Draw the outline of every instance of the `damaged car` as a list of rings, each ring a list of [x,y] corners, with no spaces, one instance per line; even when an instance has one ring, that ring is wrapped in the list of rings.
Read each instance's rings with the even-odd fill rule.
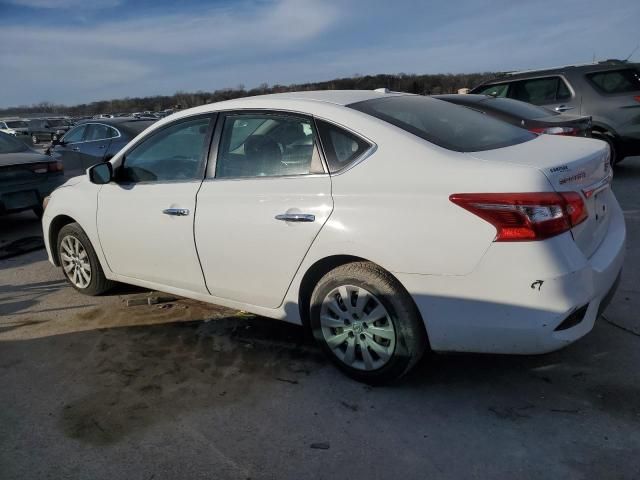
[[[408,373],[426,351],[537,354],[560,349],[585,336],[614,293],[623,263],[626,233],[623,214],[612,190],[608,145],[598,140],[551,135],[538,135],[462,106],[418,95],[369,91],[292,92],[237,99],[182,111],[159,121],[131,141],[108,162],[99,163],[52,194],[44,211],[43,226],[49,259],[77,291],[98,296],[119,281],[299,324],[309,329],[327,356],[346,374],[366,383],[385,383]]]

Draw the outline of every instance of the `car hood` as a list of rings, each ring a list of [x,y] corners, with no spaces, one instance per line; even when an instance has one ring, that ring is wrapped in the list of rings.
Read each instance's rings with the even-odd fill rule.
[[[0,154],[0,167],[3,166],[16,165],[32,163],[49,162],[53,160],[51,157],[41,154],[31,150],[27,150],[23,152]]]

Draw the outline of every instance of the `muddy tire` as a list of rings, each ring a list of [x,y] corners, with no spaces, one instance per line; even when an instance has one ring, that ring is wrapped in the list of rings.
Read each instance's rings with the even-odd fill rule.
[[[428,341],[423,322],[412,298],[399,282],[385,270],[370,262],[354,262],[336,268],[322,277],[315,288],[310,303],[310,324],[314,338],[330,359],[345,373],[356,380],[370,384],[382,384],[391,382],[405,375],[420,359],[428,347]]]
[[[91,242],[79,224],[71,223],[63,227],[58,234],[56,246],[61,267],[64,275],[73,288],[84,294],[93,296],[103,294],[115,284],[106,278]]]

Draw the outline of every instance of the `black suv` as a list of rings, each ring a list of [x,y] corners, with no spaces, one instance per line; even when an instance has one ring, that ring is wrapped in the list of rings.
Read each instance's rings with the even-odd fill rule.
[[[504,74],[471,90],[470,93],[512,98],[553,109],[558,112],[568,112],[592,117],[592,135],[609,143],[612,154],[612,163],[618,162],[627,156],[640,155],[640,65],[617,60],[609,60],[604,62],[582,65],[573,65],[543,70],[534,70]]]
[[[53,141],[60,138],[69,130],[71,126],[70,122],[64,119],[56,118],[49,119],[34,119],[30,120],[28,130],[32,143],[36,144],[42,141]]]

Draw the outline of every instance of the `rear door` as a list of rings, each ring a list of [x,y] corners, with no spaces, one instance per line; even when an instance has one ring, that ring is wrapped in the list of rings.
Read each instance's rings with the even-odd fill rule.
[[[509,97],[522,101],[536,105],[544,106],[561,113],[568,112],[576,114],[580,114],[580,98],[573,93],[566,80],[561,75],[555,75],[518,81],[514,82],[509,92]]]
[[[95,123],[88,123],[83,142],[78,145],[78,154],[83,171],[98,163],[102,162],[109,148],[112,138],[119,136],[119,132],[112,127],[107,125]]]
[[[311,118],[296,114],[272,112],[236,113],[230,112],[219,120],[216,136],[219,140],[215,162],[211,160],[206,178],[198,194],[195,224],[195,239],[208,290],[214,296],[270,308],[279,307],[297,270],[313,241],[332,211],[331,180],[323,164],[314,123]]]

